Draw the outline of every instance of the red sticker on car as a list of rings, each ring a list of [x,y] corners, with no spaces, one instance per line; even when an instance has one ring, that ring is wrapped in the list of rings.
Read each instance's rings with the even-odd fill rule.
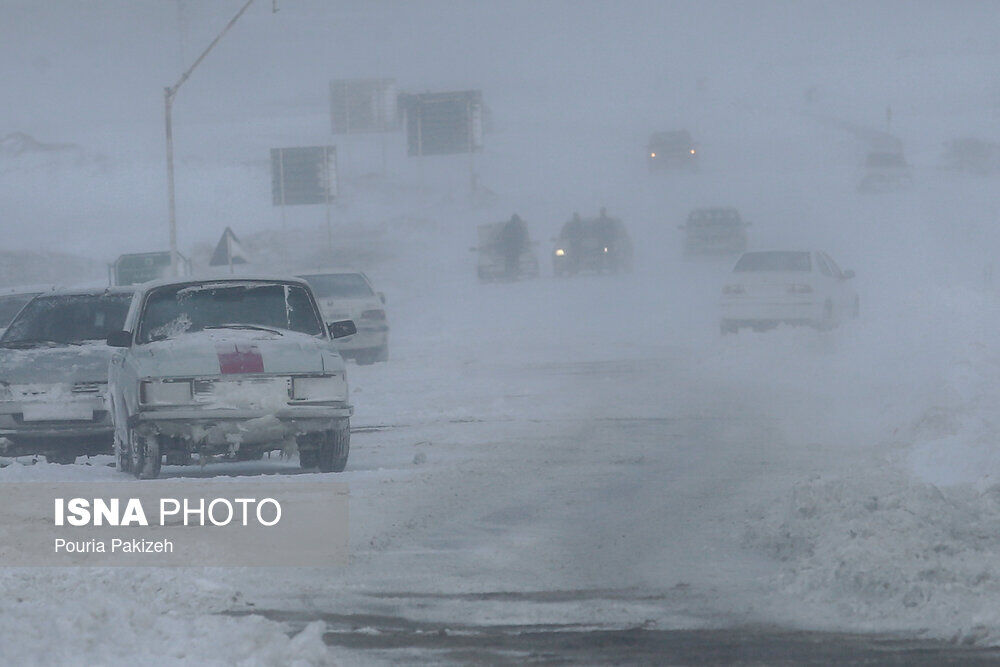
[[[216,346],[221,374],[260,373],[264,372],[263,359],[256,345],[221,344]]]

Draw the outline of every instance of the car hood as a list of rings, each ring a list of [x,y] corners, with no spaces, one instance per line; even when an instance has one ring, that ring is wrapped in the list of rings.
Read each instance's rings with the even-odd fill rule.
[[[76,345],[20,349],[0,348],[0,380],[13,384],[99,382],[108,382],[108,363],[115,349],[107,346],[104,341],[94,341]]]
[[[265,374],[327,373],[344,370],[344,364],[332,341],[285,330],[279,334],[263,331],[228,329],[214,329],[178,335],[174,338],[133,347],[128,351],[140,377],[180,377],[234,375],[252,373]]]

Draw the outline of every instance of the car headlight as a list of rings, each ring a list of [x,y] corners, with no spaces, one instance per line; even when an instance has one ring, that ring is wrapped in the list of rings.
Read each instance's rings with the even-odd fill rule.
[[[561,257],[565,255],[565,253],[564,249],[560,248],[555,250],[555,255],[559,257]]]
[[[186,405],[192,403],[192,383],[188,380],[151,380],[140,382],[140,403],[147,405]]]
[[[292,390],[293,400],[326,401],[341,401],[347,399],[347,382],[343,374],[334,374],[325,376],[294,377],[292,381]]]

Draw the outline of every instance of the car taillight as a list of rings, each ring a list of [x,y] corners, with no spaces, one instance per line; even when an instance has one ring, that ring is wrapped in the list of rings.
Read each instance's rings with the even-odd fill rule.
[[[742,284],[738,284],[725,285],[722,291],[724,295],[736,295],[745,294],[745,290]]]
[[[793,284],[788,286],[788,293],[793,294],[805,294],[812,293],[813,289],[810,285],[798,284]]]
[[[376,309],[370,310],[363,311],[361,315],[361,319],[372,320],[385,320],[386,316],[385,311],[380,309]]]

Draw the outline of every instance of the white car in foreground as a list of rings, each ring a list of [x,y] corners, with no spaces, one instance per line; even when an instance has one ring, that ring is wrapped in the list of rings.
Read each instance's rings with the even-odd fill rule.
[[[859,299],[851,284],[854,271],[842,271],[826,253],[815,251],[757,251],[744,253],[736,263],[729,279],[722,292],[721,309],[721,330],[723,334],[734,333],[744,327],[763,330],[782,324],[807,325],[824,329],[833,328],[845,319],[858,317]]]
[[[109,335],[107,345],[117,348],[109,367],[109,389],[118,467],[140,478],[158,477],[163,456],[169,463],[189,463],[193,454],[247,460],[277,448],[298,452],[302,468],[318,467],[323,472],[341,472],[346,466],[349,450],[349,419],[352,413],[344,364],[332,339],[355,333],[351,320],[325,325],[308,283],[297,279],[240,277],[225,279],[177,279],[144,284],[137,291],[122,330]]]
[[[357,334],[337,341],[337,345],[342,357],[354,359],[360,366],[389,360],[388,342],[389,328],[385,308],[385,297],[383,293],[376,292],[367,276],[362,272],[346,269],[325,269],[298,275],[309,283],[328,322],[350,320],[356,322]]]

